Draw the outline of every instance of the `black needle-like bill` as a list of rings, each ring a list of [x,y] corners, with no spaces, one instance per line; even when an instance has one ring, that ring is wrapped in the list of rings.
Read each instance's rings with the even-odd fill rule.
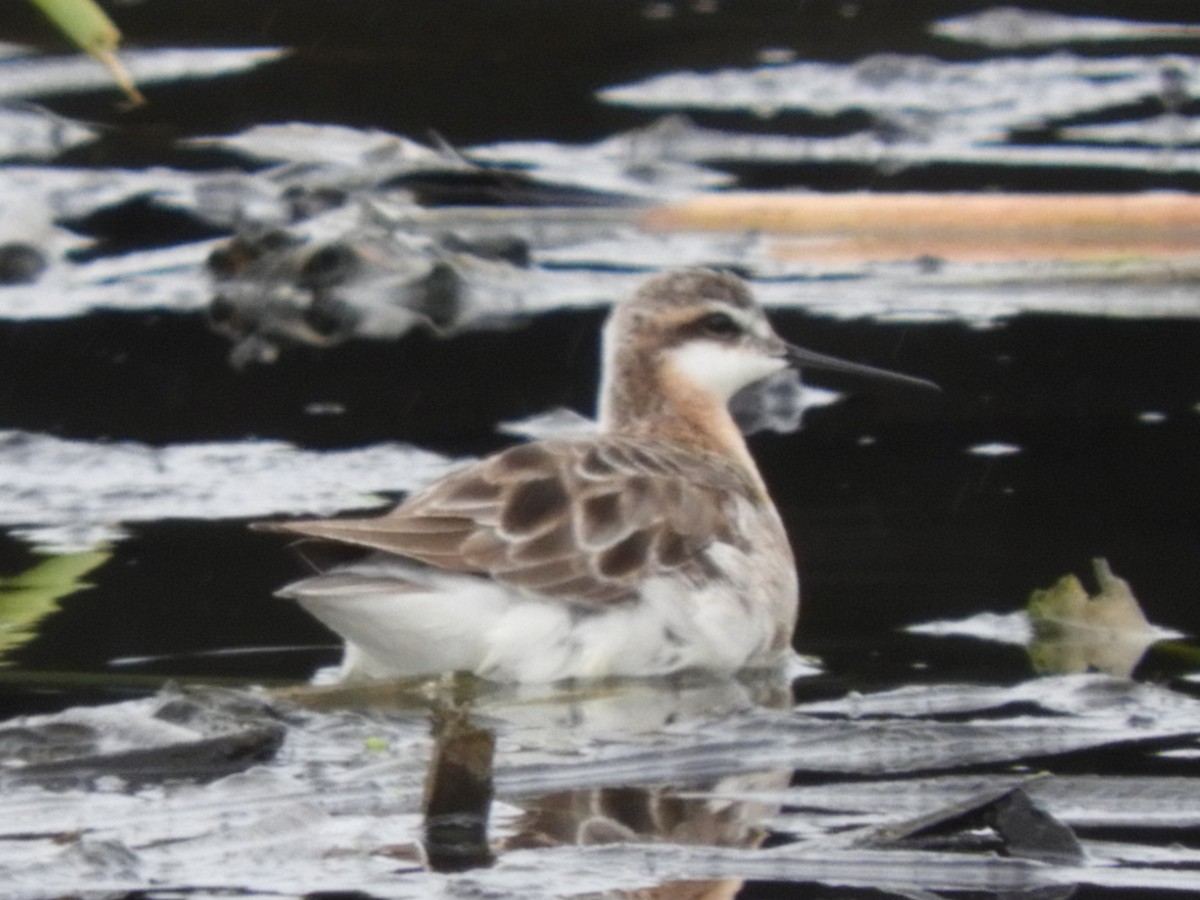
[[[925,390],[941,391],[940,387],[932,381],[826,355],[794,345],[788,344],[786,353],[789,363],[803,372],[807,369],[815,369],[847,374]]]

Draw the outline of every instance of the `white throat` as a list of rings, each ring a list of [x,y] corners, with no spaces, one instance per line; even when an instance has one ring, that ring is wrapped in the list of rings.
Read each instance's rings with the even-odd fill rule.
[[[667,362],[683,379],[710,394],[725,404],[740,390],[787,367],[787,361],[781,357],[770,357],[745,346],[720,344],[710,341],[694,341],[685,344],[672,351]]]

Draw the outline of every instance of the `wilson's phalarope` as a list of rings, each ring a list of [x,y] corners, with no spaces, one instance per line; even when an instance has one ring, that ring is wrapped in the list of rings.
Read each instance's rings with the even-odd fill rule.
[[[615,308],[606,324],[597,434],[522,444],[455,471],[378,518],[295,521],[268,528],[382,550],[369,558],[290,585],[282,590],[347,640],[341,678],[351,680],[463,670],[499,681],[544,682],[574,677],[655,675],[691,668],[724,671],[781,664],[789,658],[798,608],[798,575],[782,521],[726,405],[735,392],[790,365],[834,369],[930,387],[928,382],[820,355],[786,344],[773,330],[741,280],[729,274],[694,269],[656,277]]]

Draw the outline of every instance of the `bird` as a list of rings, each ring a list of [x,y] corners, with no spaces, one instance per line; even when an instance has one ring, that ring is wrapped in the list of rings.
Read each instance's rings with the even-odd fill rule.
[[[346,641],[337,681],[345,683],[463,671],[500,683],[548,683],[574,679],[660,676],[688,670],[721,673],[786,666],[793,659],[792,640],[800,605],[797,568],[784,524],[728,407],[735,393],[790,366],[841,371],[936,390],[929,381],[805,350],[779,338],[744,280],[725,270],[687,269],[656,275],[614,305],[603,329],[597,428],[592,433],[520,443],[449,473],[381,516],[259,523],[271,530],[366,548],[373,554],[280,589]]]

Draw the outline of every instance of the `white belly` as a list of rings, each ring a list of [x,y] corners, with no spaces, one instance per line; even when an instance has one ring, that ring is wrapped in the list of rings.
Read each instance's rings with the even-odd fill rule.
[[[291,586],[284,591],[348,642],[340,678],[344,680],[374,679],[467,670],[482,677],[503,682],[550,682],[564,679],[659,675],[691,668],[729,672],[751,665],[769,665],[787,652],[795,606],[795,569],[768,578],[746,555],[724,544],[707,550],[716,567],[733,578],[698,585],[667,577],[648,579],[638,599],[596,611],[566,602],[524,595],[478,577],[414,569],[403,562],[373,561],[342,568]],[[750,585],[738,591],[730,586],[734,581]]]

